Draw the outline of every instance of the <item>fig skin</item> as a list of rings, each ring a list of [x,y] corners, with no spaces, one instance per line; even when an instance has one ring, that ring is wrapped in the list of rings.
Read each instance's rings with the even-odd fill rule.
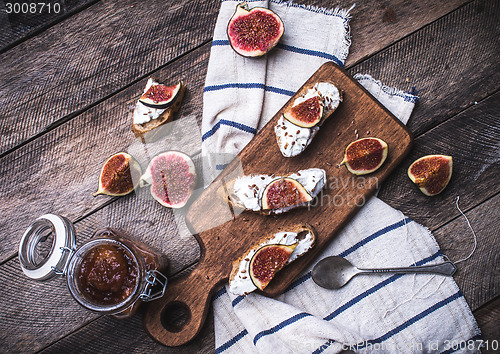
[[[378,138],[370,137],[359,139],[351,143],[346,147],[343,161],[338,165],[345,165],[349,172],[355,175],[364,175],[375,172],[377,170],[382,166],[386,159],[388,154],[388,146],[386,142]],[[376,154],[380,154],[380,156],[376,156]]]
[[[308,202],[313,199],[306,190],[299,182],[294,179],[288,177],[284,177],[275,180],[268,184],[265,189],[262,196],[262,202],[261,200],[263,210],[273,210],[283,208]],[[275,188],[278,187],[278,193],[282,191],[281,187],[294,188],[297,194],[291,196],[287,195],[279,194],[274,197],[275,200],[270,203],[269,198],[269,194],[274,192],[273,187]],[[290,198],[293,198],[293,203],[288,203],[290,200]],[[278,204],[274,203],[278,201]]]
[[[253,256],[250,262],[249,271],[250,277],[255,286],[262,291],[267,286],[274,277],[276,273],[284,267],[292,254],[298,243],[290,245],[272,244],[261,247]]]
[[[274,48],[281,38],[284,32],[284,26],[280,17],[275,13],[267,8],[259,7],[253,7],[251,10],[246,2],[242,2],[236,6],[236,9],[227,26],[227,35],[231,46],[236,53],[245,57],[259,57],[264,55]],[[258,16],[259,13],[266,18],[271,18],[271,16],[276,23],[267,23],[265,27],[276,32],[271,34],[267,33],[266,35],[273,35],[273,38],[262,38],[262,26],[256,26],[261,23],[255,23],[255,19],[247,18],[246,21],[254,20],[254,26],[243,26],[237,21],[249,16]],[[251,33],[261,37],[252,38],[254,48],[243,48],[244,43],[238,43],[237,35],[250,37],[250,33],[251,30],[255,31],[254,28],[257,28],[257,33]],[[236,31],[244,31],[244,33],[236,33]],[[277,28],[270,28],[276,26],[277,24]]]
[[[142,174],[142,170],[140,164],[130,155],[124,152],[120,152],[107,159],[102,168],[100,173],[98,190],[92,194],[94,197],[101,194],[112,196],[123,196],[132,192],[139,182],[139,178]]]
[[[168,151],[155,156],[150,162],[145,173],[140,180],[140,188],[150,184],[150,191],[153,198],[165,207],[174,208],[180,208],[184,207],[190,198],[194,189],[196,182],[196,170],[193,162],[190,157],[183,153],[178,151]],[[182,185],[176,185],[177,189],[169,191],[167,187],[171,188],[176,182]],[[154,171],[155,168],[161,168],[161,176],[154,174],[159,171]],[[167,164],[166,168],[162,168],[161,163]],[[160,195],[158,191],[163,191],[164,196]],[[185,176],[180,176],[181,171],[185,173]],[[167,198],[166,201],[163,197]]]
[[[317,125],[321,121],[323,114],[323,105],[318,95],[310,98],[303,102],[286,110],[283,115],[283,117],[292,123],[298,126],[306,128],[311,128]],[[316,116],[312,119],[309,117],[302,117],[306,119],[300,119],[303,118],[299,115],[307,115],[308,113],[312,113]]]
[[[426,155],[414,161],[408,169],[408,176],[412,182],[418,186],[422,193],[428,196],[434,196],[440,194],[446,187],[451,179],[453,167],[453,160],[451,156],[443,155]]]

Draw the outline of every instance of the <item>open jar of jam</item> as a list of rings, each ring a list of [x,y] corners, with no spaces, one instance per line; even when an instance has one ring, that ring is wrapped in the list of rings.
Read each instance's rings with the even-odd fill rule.
[[[46,280],[58,275],[65,275],[69,292],[79,304],[88,309],[104,314],[112,314],[120,318],[131,316],[142,301],[151,301],[163,296],[167,283],[167,278],[161,273],[166,267],[166,259],[138,242],[125,238],[112,229],[107,229],[96,232],[93,237],[79,248],[76,248],[76,236],[73,224],[64,217],[53,214],[46,214],[35,220],[24,233],[19,248],[19,257],[22,270],[28,277],[38,280]]]

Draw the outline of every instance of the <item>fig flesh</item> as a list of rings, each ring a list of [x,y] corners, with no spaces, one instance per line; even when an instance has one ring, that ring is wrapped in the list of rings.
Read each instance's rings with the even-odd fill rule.
[[[285,111],[283,116],[289,121],[294,124],[301,127],[309,128],[313,127],[318,124],[321,120],[323,113],[323,106],[319,96],[314,96],[290,108]]]
[[[162,84],[153,85],[140,97],[139,102],[148,107],[158,109],[165,109],[171,106],[175,101],[181,91],[182,86],[182,82],[176,84],[171,86],[167,86]]]
[[[284,245],[276,244],[266,245],[257,250],[250,262],[249,271],[251,280],[258,289],[263,290],[270,282],[274,278],[275,274],[285,266],[298,243],[290,245]]]
[[[190,157],[181,152],[175,151],[170,151],[160,154],[154,157],[149,164],[145,173],[141,178],[141,187],[150,184],[150,192],[154,199],[164,206],[171,208],[180,208],[184,206],[191,196],[195,186],[196,178],[196,172],[194,164]]]
[[[434,196],[442,192],[448,184],[452,176],[453,162],[451,156],[441,155],[428,155],[418,159],[412,163],[408,169],[408,176],[419,188],[426,196]]]
[[[272,210],[281,209],[309,202],[314,198],[306,191],[303,185],[293,178],[285,177],[274,180],[265,187],[262,197],[262,210]]]
[[[383,140],[376,138],[370,137],[360,139],[353,142],[348,145],[345,151],[344,158],[340,165],[345,165],[350,172],[356,175],[365,175],[374,172],[381,167],[387,158],[388,150],[388,145]]]
[[[104,164],[100,173],[98,190],[92,195],[95,196],[102,194],[113,196],[122,196],[128,194],[134,190],[142,174],[142,170],[140,164],[130,155],[124,152],[120,152],[110,157]]]
[[[248,3],[244,2],[237,5],[236,10],[228,24],[227,33],[231,47],[239,54],[246,57],[256,57],[264,55],[272,49],[277,44],[284,32],[284,26],[279,16],[269,9],[257,7],[249,9]]]

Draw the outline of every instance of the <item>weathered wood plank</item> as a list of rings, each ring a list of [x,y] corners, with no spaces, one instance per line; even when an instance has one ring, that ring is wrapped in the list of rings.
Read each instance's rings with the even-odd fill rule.
[[[194,341],[183,346],[174,348],[168,348],[157,343],[146,334],[142,326],[141,315],[136,315],[131,318],[122,320],[118,320],[111,317],[102,317],[55,343],[41,352],[45,354],[71,352],[86,353],[97,353],[101,352],[116,353],[126,352],[149,353],[184,353],[188,354],[195,353],[206,354],[214,352],[215,346],[213,320],[213,311],[209,311],[210,314],[198,338]]]
[[[39,4],[35,7],[32,5],[26,9],[14,7],[14,3],[21,5],[22,1],[3,1],[0,5],[0,53],[11,48],[22,41],[37,34],[53,25],[95,3],[98,0],[67,0],[55,1],[45,1],[43,6]],[[7,3],[11,4],[7,8]],[[24,2],[29,4],[32,2]]]
[[[88,195],[88,190],[93,188],[94,174],[83,181],[85,188],[74,186],[70,195],[74,196],[67,201],[51,201],[47,194],[42,199],[46,201],[32,206],[33,195],[42,195],[58,185],[73,185],[69,181],[80,181],[90,171],[98,174],[99,166],[106,157],[128,145],[133,137],[128,132],[128,121],[130,112],[128,108],[142,88],[144,83],[140,82],[83,114],[83,118],[78,117],[23,147],[17,151],[1,159],[0,192],[2,190],[0,210],[20,210],[19,217],[15,217],[16,223],[0,221],[0,225],[7,235],[17,241],[4,243],[0,247],[0,261],[14,255],[18,238],[31,219],[39,213],[64,209],[74,221],[102,205],[103,197],[89,203],[87,199],[76,198],[77,195]],[[201,118],[202,100],[202,89],[209,49],[207,45],[200,51],[204,54],[193,53],[184,58],[172,68],[168,66],[154,74],[165,80],[178,78],[179,72],[189,86],[186,101],[179,116],[195,113],[197,118]],[[447,104],[459,106],[469,95],[466,90],[456,92],[454,88],[444,85],[441,89],[426,93],[429,99],[423,99],[416,108],[424,113],[413,117],[411,121],[425,120],[430,125],[435,117],[430,114],[442,105],[442,101],[431,99],[435,91],[448,96]],[[351,72],[365,68],[377,70],[385,62],[391,62],[383,52],[353,68]],[[474,51],[480,51],[482,18],[470,25],[475,30],[470,34],[478,36],[473,42],[479,47],[470,47]],[[436,78],[433,72],[428,72],[424,65],[415,68],[417,74],[423,81],[432,83]],[[466,61],[452,67],[461,72],[472,71],[476,64],[472,62]],[[498,74],[496,69],[490,65],[480,72],[483,82],[487,82],[487,78]],[[413,61],[397,60],[398,66],[402,72],[413,70],[414,66]],[[406,47],[414,48],[415,44],[412,35],[402,41]],[[102,145],[99,136],[111,135],[113,143],[105,139],[109,147]],[[63,177],[67,175],[65,181],[58,181],[55,174],[57,170],[65,171]],[[433,32],[426,32],[426,36],[420,38],[424,43],[434,36]],[[446,47],[453,48],[461,42],[459,37],[456,42],[447,42]],[[436,23],[452,23],[457,22],[446,17]],[[198,54],[204,58],[197,60],[198,65],[190,63]],[[380,78],[392,83],[383,71]],[[32,163],[37,160],[42,162],[42,168]],[[95,146],[101,147],[97,153],[91,153]],[[67,203],[73,204],[71,210],[67,210]],[[443,43],[436,43],[437,48],[443,48]],[[42,181],[52,179],[47,186]],[[18,186],[24,184],[24,188],[19,192]],[[120,134],[126,138],[120,142]],[[63,188],[57,194],[68,190]],[[447,17],[454,17],[454,13]],[[118,121],[115,117],[122,117]]]
[[[494,269],[500,253],[500,247],[497,242],[499,226],[495,213],[500,208],[500,194],[474,208],[466,213],[478,236],[478,248],[475,255],[469,260],[459,265],[459,273],[454,277],[472,309],[478,309],[474,314],[482,331],[484,340],[500,339],[499,326],[500,316],[498,299],[482,308],[482,303],[490,297],[498,296],[500,280]],[[150,352],[159,351],[167,351],[166,348],[155,343],[145,335],[144,330],[139,326],[130,329],[130,323],[136,324],[138,316],[122,323],[110,318],[101,318],[89,324],[47,348],[47,352],[56,352],[71,348],[79,348],[85,351],[85,343],[91,343],[88,350],[99,351],[105,348],[111,352],[120,352],[125,344],[130,351]],[[464,257],[472,246],[471,235],[466,229],[466,224],[464,218],[460,217],[433,232],[445,254],[455,261]],[[206,343],[208,349],[213,348],[213,319],[209,318],[207,322],[210,329],[206,325],[194,343]],[[169,348],[168,351],[191,349],[190,345],[177,348]],[[116,338],[120,338],[120,342],[115,344]]]
[[[500,295],[500,273],[497,268],[500,261],[500,221],[498,214],[500,207],[500,194],[497,195],[465,213],[477,236],[477,248],[474,254],[467,260],[457,264],[458,271],[454,277],[471,308],[476,309]],[[474,248],[473,236],[467,225],[466,220],[461,216],[435,231],[434,234],[442,250],[453,262],[466,258]]]
[[[147,335],[143,328],[142,321],[143,309],[141,308],[136,315],[128,319],[120,320],[107,316],[103,316],[89,323],[71,334],[56,341],[57,338],[53,338],[54,343],[41,351],[44,353],[58,353],[70,351],[95,353],[98,352],[125,352],[156,353],[160,352],[173,353],[213,353],[215,344],[214,333],[213,312],[209,310],[209,315],[198,339],[181,347],[173,348],[168,348],[161,345],[156,342]],[[171,280],[185,275],[193,269],[192,266],[187,269],[175,275]],[[116,338],[120,338],[119,342]]]
[[[462,95],[457,95],[457,97],[449,97],[454,100],[455,104],[462,101],[463,99]],[[201,107],[201,90],[200,88],[199,94],[195,96],[196,100],[199,102],[197,108]],[[433,105],[434,105],[434,109],[435,108],[442,103],[439,101],[435,101],[429,100],[432,102],[428,102],[428,104]],[[465,207],[465,209],[469,208],[475,205],[474,203],[478,203],[480,201],[475,199],[474,200],[474,202],[468,203]],[[468,190],[468,197],[473,198],[474,198],[474,191],[470,187]],[[19,236],[20,238],[20,234],[15,236],[16,241],[9,243],[13,243],[13,248],[17,247],[17,241]],[[16,210],[17,206],[23,204],[17,204],[13,203],[15,204],[11,204],[12,206],[10,210]],[[426,76],[428,80],[432,80],[432,74],[427,74],[431,76]],[[31,151],[24,151],[24,154],[31,154],[33,150],[29,150]],[[12,160],[14,161],[22,158],[23,154],[17,156],[17,159]],[[18,269],[14,272],[17,277],[19,277],[19,271]],[[404,180],[400,180],[403,184],[408,182],[409,184],[409,181]],[[426,224],[426,220],[424,219],[419,221],[425,224]],[[411,68],[412,63],[407,63],[408,67]],[[468,64],[464,63],[462,64],[464,65],[468,65],[473,66],[473,64],[469,63]],[[464,200],[464,195],[462,195],[462,201],[466,203],[466,200]],[[424,104],[424,102],[420,102],[420,106],[421,108]],[[428,106],[426,101],[425,106],[426,107],[431,107],[428,109],[432,108],[432,106]],[[18,331],[18,329],[12,328],[11,331]],[[485,75],[492,74],[487,72],[482,73]],[[201,65],[205,68],[206,67],[206,63],[204,64],[199,64]],[[97,115],[99,111],[100,110],[96,110],[94,113]],[[451,44],[447,44],[451,47],[455,44],[452,43]],[[114,213],[113,218],[117,216],[119,214],[115,214]],[[449,129],[454,129],[452,124]],[[94,132],[98,130],[98,128],[94,128]],[[447,89],[446,86],[441,88],[442,89]],[[450,210],[452,207],[452,203],[450,203]],[[425,38],[421,40],[425,42],[426,38]],[[476,136],[474,132],[471,136]],[[373,57],[368,60],[371,60],[376,57]],[[473,152],[475,148],[473,146],[472,150]],[[63,165],[67,162],[61,164],[61,166],[65,166]],[[166,71],[160,71],[160,73],[163,72],[168,72]],[[489,166],[489,165],[490,164],[486,163],[484,164]],[[484,102],[481,102],[478,106],[479,106]],[[96,161],[95,165],[97,166],[98,164]],[[451,202],[453,202],[453,198],[451,198]],[[11,211],[9,215],[13,215]],[[84,140],[86,138],[79,138]],[[479,179],[478,183],[482,181]],[[385,77],[381,79],[385,80]],[[139,88],[142,85],[138,85]],[[461,153],[465,155],[465,152]],[[27,223],[30,220],[26,220]],[[414,190],[419,193],[416,189]],[[192,107],[196,107],[194,106],[189,106]],[[387,61],[387,57],[385,60]],[[165,77],[169,77],[168,75]],[[201,81],[201,85],[203,84]],[[72,159],[68,159],[69,161]],[[19,229],[23,229],[25,228],[21,228]],[[82,323],[84,322],[82,319]],[[411,118],[414,119],[415,117]],[[75,344],[76,342],[72,343]],[[140,90],[140,88],[137,89]],[[484,167],[484,165],[483,166],[480,167]],[[195,108],[190,108],[193,109]],[[464,117],[463,115],[462,118]],[[83,215],[85,214],[80,214]]]
[[[389,0],[374,3],[368,2],[356,2],[356,7],[351,11],[352,16],[351,27],[352,43],[349,56],[346,62],[346,66],[351,66],[374,54],[374,44],[380,49],[386,47],[445,15],[469,1],[464,1],[456,0],[447,2],[417,1],[401,1]],[[349,7],[353,4],[352,0],[341,4],[344,7]]]
[[[0,55],[1,67],[0,100],[7,105],[2,111],[1,142],[0,154],[35,135],[51,129],[51,125],[76,113],[115,93],[184,53],[204,43],[210,38],[219,3],[212,1],[201,2],[189,0],[178,2],[150,1],[147,6],[138,5],[134,0],[120,2],[108,1],[100,2],[62,22],[33,38]]]
[[[429,131],[416,139],[412,153],[384,183],[379,194],[380,198],[395,208],[402,211],[411,218],[429,228],[434,229],[442,225],[459,214],[455,207],[455,201],[457,194],[461,196],[460,205],[463,210],[467,210],[472,207],[498,193],[500,186],[498,182],[498,171],[500,160],[500,122],[498,108],[500,101],[500,91]],[[410,181],[407,175],[407,169],[412,162],[418,158],[429,154],[439,154],[450,155],[454,158],[453,175],[448,187],[439,195],[434,197],[427,197]]]
[[[162,1],[148,2],[148,6],[135,6],[133,0],[122,2],[102,1],[0,55],[1,67],[0,99],[8,104],[1,117],[3,123],[0,129],[0,154],[4,154],[18,145],[43,133],[99,101],[109,96],[180,55],[210,40],[218,9],[218,1],[199,2],[190,0],[166,4]],[[350,65],[382,49],[390,43],[405,36],[435,20],[462,4],[465,0],[444,1],[438,2],[431,0],[410,2],[399,0],[381,6],[379,2],[373,0],[359,5],[352,10],[352,21],[354,41],[348,63]],[[352,6],[352,1],[344,0],[338,6],[346,8]],[[316,2],[320,6],[330,7],[331,3],[326,0]]]
[[[0,227],[7,236],[0,245],[0,261],[4,261],[15,254],[18,242],[26,227],[37,217],[48,212],[61,213],[74,222],[101,207],[111,199],[107,196],[92,197],[91,193],[96,190],[101,166],[108,157],[119,151],[128,151],[137,158],[141,157],[136,147],[143,145],[131,133],[132,109],[145,85],[146,80],[142,80],[110,99],[93,108],[10,154],[0,160]],[[181,109],[177,114],[177,118],[193,116],[192,122],[201,119],[201,98],[209,51],[209,44],[155,74],[159,79],[168,82],[182,79],[188,88]],[[114,221],[113,216],[134,225],[140,221],[147,224],[156,219],[161,220],[172,212],[151,200],[149,205],[139,203],[137,198],[132,195],[127,197],[128,210],[121,205],[122,216],[110,208],[108,222]],[[189,135],[190,146],[179,146],[178,137],[173,135],[160,143],[164,146],[170,146],[164,150],[173,149],[181,150],[191,155],[199,151],[201,140],[198,126],[185,126],[185,135]]]
[[[497,297],[496,299],[480,308],[474,312],[475,317],[482,332],[482,336],[486,346],[482,348],[482,353],[489,354],[498,353],[500,348],[500,297]]]
[[[451,117],[477,101],[481,100],[499,89],[500,85],[500,66],[498,60],[498,48],[500,48],[500,30],[498,26],[498,18],[500,18],[500,2],[482,0],[472,2],[460,8],[449,15],[423,28],[419,31],[393,45],[351,69],[351,73],[367,73],[389,85],[397,87],[408,92],[414,87],[418,90],[420,101],[416,106],[408,125],[410,129],[415,135],[419,135],[428,129]]]
[[[70,318],[63,318],[56,321],[50,322],[54,318],[52,309],[53,301],[49,294],[55,293],[60,294],[65,292],[63,282],[35,284],[23,277],[17,264],[17,258],[8,262],[0,267],[0,276],[6,290],[0,294],[0,304],[12,304],[9,311],[4,310],[2,314],[5,318],[18,319],[14,322],[27,323],[31,326],[39,326],[38,323],[51,323],[55,328],[48,327],[49,333],[45,332],[40,337],[38,346],[44,346],[85,324],[94,318],[89,318],[73,303],[66,306],[71,309],[68,313]],[[148,224],[149,215],[134,228],[132,221],[120,221],[121,218],[132,210],[143,210],[150,212],[148,207],[141,209],[141,203],[133,203],[137,198],[133,195],[118,199],[117,201],[89,217],[85,218],[77,224],[79,234],[85,238],[90,236],[91,232],[99,226],[116,225],[117,221],[124,224],[117,225],[128,231],[144,230],[144,223]],[[428,133],[442,134],[441,130],[450,132],[449,141],[459,141],[463,130],[466,129],[471,137],[484,133],[485,126],[490,123],[487,114],[479,115],[485,120],[483,126],[470,118],[477,115],[478,108],[484,113],[482,106],[489,107],[494,106],[487,99],[432,130]],[[438,213],[441,208],[445,210],[441,215],[438,222],[428,223],[426,219],[413,218],[434,230],[435,228],[459,214],[454,208],[454,196],[452,192],[448,203],[442,204],[438,202],[434,205],[423,203],[438,200],[442,197],[435,197],[431,199],[423,199],[421,207],[423,212],[430,210],[434,213]],[[465,211],[476,205],[485,197],[484,191],[479,193],[475,188],[464,188],[462,184],[471,184],[471,176],[463,182],[458,187],[452,183],[449,187],[452,191],[456,188],[463,189],[467,192],[462,193],[461,205]],[[438,240],[445,251],[454,259],[454,254],[446,251],[446,238],[439,238],[440,233],[444,235],[463,236],[465,240],[469,240],[468,233],[463,224],[463,220],[459,218],[453,221],[453,225],[442,227],[443,231],[437,230]],[[498,205],[488,204],[484,209],[476,208],[469,212],[473,225],[478,225],[476,231],[481,232],[483,237],[490,234],[498,227],[476,221],[482,213],[498,211]],[[28,329],[24,325],[7,327],[2,323],[2,332],[9,334],[8,343],[27,343],[18,338],[25,336]],[[491,189],[498,189],[497,185],[492,185],[488,182],[492,177],[490,164],[482,158],[476,162],[479,169],[484,167],[485,171],[478,176],[477,183],[485,183]],[[420,192],[411,183],[403,173],[402,180],[396,181],[393,185],[402,185],[404,190],[409,189],[415,195],[406,196],[401,192],[395,192],[409,200],[414,200],[420,197]],[[475,291],[483,289],[462,283],[461,286],[464,290],[467,299],[481,296],[481,303],[485,301],[490,297],[496,295],[493,291],[486,296],[482,295],[474,295]],[[480,263],[474,264],[475,269],[493,269],[494,263],[490,264],[492,261],[491,257],[482,257],[470,258]],[[486,147],[476,138],[471,138],[469,147],[467,151],[477,152]],[[170,253],[170,258],[178,262],[179,268],[183,261],[181,253],[194,247],[190,242],[185,249],[181,249],[178,254]],[[47,299],[40,302],[38,298],[32,300],[30,305],[37,303],[39,307],[30,310],[25,300],[31,296],[30,294],[40,294],[40,299]],[[179,245],[169,239],[168,243],[164,244],[164,250],[180,249]],[[152,225],[153,231],[150,240],[156,246],[155,241],[154,232],[162,226],[161,220]],[[495,216],[486,216],[487,222],[496,222]],[[416,141],[427,139],[426,133]],[[465,269],[462,274],[468,277],[469,270]],[[469,122],[471,126],[458,124],[462,122]],[[30,322],[34,318],[39,318],[38,322],[34,323]],[[456,162],[456,169],[463,163]],[[488,150],[484,150],[481,155],[488,154]],[[196,259],[196,254],[192,254],[191,259]],[[491,99],[498,99],[499,93]],[[499,282],[491,283],[498,287]],[[56,336],[51,336],[51,332],[55,332]],[[18,300],[12,302],[11,297]],[[494,234],[490,240],[495,240]],[[457,127],[452,130],[450,126]],[[453,137],[453,132],[458,135]],[[163,225],[168,225],[166,220]],[[461,175],[457,171],[455,175]],[[456,227],[460,231],[454,231]],[[488,263],[482,265],[483,261]],[[63,303],[67,300],[62,299]],[[494,252],[494,248],[490,249]],[[65,327],[65,330],[60,327]]]

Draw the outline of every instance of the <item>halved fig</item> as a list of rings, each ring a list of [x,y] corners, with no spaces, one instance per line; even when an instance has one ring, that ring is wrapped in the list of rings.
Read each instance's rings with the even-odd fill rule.
[[[175,101],[181,90],[183,84],[180,82],[176,84],[171,86],[167,86],[162,84],[153,85],[140,97],[139,101],[146,106],[157,109],[164,109],[170,107]]]
[[[310,128],[318,124],[321,120],[323,113],[323,106],[319,96],[314,96],[286,110],[283,115],[286,119],[292,123],[301,127]]]
[[[308,202],[314,198],[306,191],[303,185],[296,180],[288,177],[284,177],[275,180],[265,187],[262,197],[262,210],[272,210],[279,209]]]
[[[169,151],[156,156],[151,160],[145,173],[141,178],[141,187],[147,184],[151,185],[150,190],[151,194],[158,202],[164,206],[172,208],[180,208],[184,206],[191,196],[195,186],[196,178],[196,173],[194,164],[190,157],[181,152],[175,151]]]
[[[418,159],[412,163],[408,169],[408,176],[419,188],[426,196],[434,196],[442,192],[448,184],[452,175],[453,162],[451,156],[441,155],[428,155]]]
[[[387,157],[388,151],[388,145],[383,140],[376,138],[370,137],[357,140],[348,145],[345,151],[344,158],[340,165],[345,165],[350,172],[356,175],[365,175],[376,171],[383,164]]]
[[[258,289],[263,290],[270,282],[278,271],[281,270],[288,261],[291,255],[298,244],[298,243],[290,245],[284,245],[276,244],[266,245],[257,250],[250,262],[249,271],[251,280]]]
[[[284,26],[279,16],[269,9],[259,7],[249,8],[248,3],[244,2],[237,5],[236,10],[228,24],[227,31],[230,44],[235,51],[239,54],[246,57],[256,57],[264,55],[272,49],[277,44],[284,32]]]
[[[124,152],[120,152],[107,159],[102,168],[99,179],[99,183],[98,190],[91,195],[95,196],[102,194],[113,196],[122,196],[128,194],[133,191],[142,173],[141,165],[130,155]]]

